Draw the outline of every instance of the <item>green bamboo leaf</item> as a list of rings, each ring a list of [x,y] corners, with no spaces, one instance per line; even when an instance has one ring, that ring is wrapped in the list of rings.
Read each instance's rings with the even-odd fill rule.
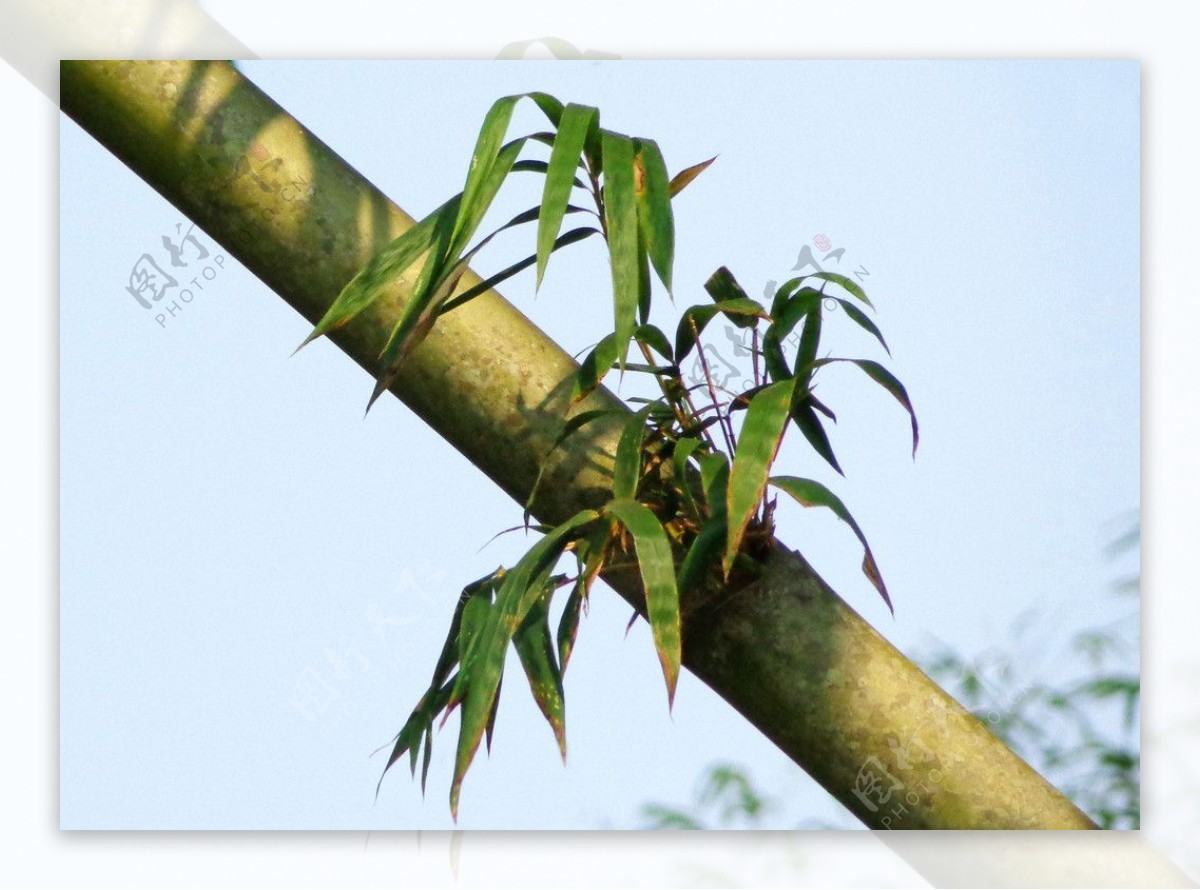
[[[844,474],[835,456],[830,442],[809,398],[797,401],[792,410],[792,419],[810,444],[839,474]]]
[[[461,724],[450,796],[450,808],[455,819],[463,779],[478,749],[487,725],[493,718],[497,692],[502,675],[506,648],[530,609],[541,594],[557,561],[572,538],[577,537],[581,528],[600,517],[595,510],[583,510],[557,527],[534,545],[505,576],[493,606],[488,611],[484,625],[464,647],[461,657],[461,667],[451,700],[463,701]]]
[[[488,716],[485,728],[485,742],[487,752],[490,756],[495,727],[502,690],[503,680],[502,675],[500,679],[497,683],[495,691],[491,701],[491,709]]]
[[[718,314],[722,314],[736,322],[749,321],[752,326],[757,318],[769,318],[764,307],[756,301],[750,299],[734,298],[715,304],[698,304],[688,308],[679,322],[676,335],[675,357],[677,363],[681,363],[694,347],[699,335],[710,321]]]
[[[837,418],[834,412],[825,405],[810,392],[809,392],[806,398],[813,408],[823,414],[836,424]]]
[[[618,349],[615,333],[603,337],[584,359],[574,381],[572,391],[572,402],[578,402],[594,390],[617,361]]]
[[[509,266],[478,284],[464,291],[440,306],[439,314],[444,314],[464,304],[479,295],[493,288],[534,264],[537,255],[531,255]],[[592,235],[601,233],[596,227],[586,226],[572,229],[556,239],[550,250],[551,254],[566,246],[579,242]]]
[[[477,212],[482,204],[484,210],[491,200],[484,200],[485,193],[491,190],[489,184],[515,106],[522,95],[511,95],[497,100],[488,111],[481,127],[471,159],[458,216],[450,242],[464,245],[474,231],[469,221],[482,217],[482,212]],[[514,154],[508,167],[517,159]]]
[[[467,270],[467,261],[463,259],[454,264],[437,284],[434,289],[421,299],[415,297],[406,305],[401,317],[394,328],[380,358],[381,371],[367,405],[368,412],[378,398],[397,380],[404,363],[413,350],[424,340],[436,321],[441,305],[449,298]]]
[[[562,102],[553,96],[544,92],[535,91],[525,94],[528,98],[532,99],[556,129],[560,126],[561,117],[564,112],[564,107]]]
[[[464,258],[469,260],[499,234],[513,227],[537,220],[541,209],[540,206],[535,206],[516,215],[506,223],[490,233],[464,254]],[[567,204],[563,214],[593,213],[585,208],[571,204]]]
[[[771,384],[756,395],[751,401],[739,436],[729,477],[727,500],[729,524],[723,568],[727,578],[731,571],[746,529],[757,508],[765,490],[769,471],[784,431],[791,407],[796,384],[793,379]]]
[[[680,567],[678,585],[681,593],[685,593],[700,586],[704,578],[713,568],[719,564],[726,545],[728,529],[727,515],[723,508],[720,512],[707,520],[693,541]]]
[[[658,519],[648,507],[633,499],[613,499],[605,508],[605,512],[623,525],[633,537],[640,572],[646,597],[647,615],[667,687],[669,707],[672,707],[681,661],[681,636],[679,602],[673,558],[669,539]]]
[[[513,644],[527,677],[533,698],[552,729],[564,762],[566,758],[565,709],[561,672],[555,656],[549,628],[549,604],[556,585],[552,581],[530,608],[513,638]]]
[[[723,266],[715,271],[705,283],[704,288],[716,304],[727,303],[731,301],[749,301],[753,303],[727,267]],[[753,328],[757,323],[754,317],[736,316],[731,316],[730,321],[739,328]]]
[[[783,341],[775,324],[769,326],[762,340],[762,349],[765,369],[770,380],[778,382],[793,378],[793,374],[783,351]]]
[[[512,172],[534,172],[544,174],[548,171],[548,162],[534,159],[523,159],[515,162],[512,168]]]
[[[430,689],[440,688],[446,681],[458,659],[465,640],[469,640],[479,627],[481,618],[486,612],[503,581],[506,569],[501,568],[467,585],[462,589],[452,617],[450,630],[442,651],[436,663]],[[464,618],[469,607],[472,611],[470,616],[466,618],[466,628],[464,632]]]
[[[844,359],[830,358],[818,360],[813,364],[817,367],[836,362],[845,362],[856,365],[891,394],[905,409],[909,414],[911,425],[913,446],[912,451],[914,457],[917,449],[919,438],[918,422],[912,405],[905,388],[898,379],[879,363],[871,360],[861,359]]]
[[[432,723],[425,728],[425,736],[423,750],[423,757],[421,775],[421,790],[423,798],[426,792],[428,775],[432,757]]]
[[[803,276],[788,280],[778,287],[772,300],[771,313],[772,317],[779,317],[784,307],[792,298],[800,288],[804,280]]]
[[[779,476],[769,478],[769,483],[788,494],[805,507],[822,506],[831,509],[838,517],[849,525],[864,547],[863,572],[880,594],[890,611],[894,614],[894,608],[872,552],[864,534],[841,500],[822,484],[813,480],[787,476]]]
[[[672,293],[672,271],[674,252],[674,224],[667,170],[659,147],[654,140],[635,138],[635,190],[639,225],[643,234],[646,252],[655,270],[668,292]]]
[[[795,289],[790,286],[801,280],[795,279],[778,290],[772,304],[772,321],[763,338],[763,350],[764,364],[770,378],[776,381],[786,380],[793,376],[793,372],[783,352],[783,345],[797,324],[814,314],[819,313],[821,296],[820,292],[812,288]],[[808,363],[798,362],[798,369]],[[813,333],[819,338],[819,327]],[[815,341],[811,348],[815,357]]]
[[[638,298],[637,325],[643,325],[648,324],[652,301],[650,270],[650,265],[647,253],[647,246],[644,233],[639,226],[637,237],[637,275]]]
[[[679,193],[716,160],[716,155],[706,161],[693,165],[682,170],[673,177],[669,184],[669,192],[672,199]]]
[[[804,278],[816,278],[837,284],[843,288],[852,295],[869,306],[874,307],[863,289],[855,282],[846,276],[837,273],[821,271],[804,276]]]
[[[815,361],[822,329],[822,318],[821,305],[819,300],[813,309],[806,315],[797,352],[796,367],[796,373],[800,374],[802,370],[808,368]],[[811,377],[811,371],[803,377],[805,384]]]
[[[404,726],[394,740],[394,748],[377,784],[376,798],[389,769],[406,753],[410,754],[411,766],[410,771],[415,779],[418,754],[423,737],[427,748],[431,745],[433,717],[445,707],[454,681],[450,680],[440,689],[430,689],[423,697]],[[422,780],[422,792],[424,792],[424,774]]]
[[[465,189],[455,229],[445,256],[454,257],[463,253],[474,235],[517,159],[529,137],[520,137],[502,146],[486,172],[479,179],[474,192],[470,196],[470,203]]]
[[[488,625],[494,606],[493,597],[476,596],[469,599],[463,612],[459,638],[458,654],[460,668],[448,702],[446,717],[462,700],[470,685],[471,670],[475,661],[474,654],[480,638]],[[509,576],[507,570],[500,570],[499,583],[494,591],[497,599]]]
[[[700,466],[702,487],[706,499],[714,514],[725,512],[727,507],[727,484],[729,476],[729,458],[722,452],[716,451],[697,455],[697,460]]]
[[[395,745],[380,778],[380,785],[387,772],[404,753],[409,752],[414,778],[421,736],[425,735],[426,758],[422,778],[423,792],[427,773],[433,717],[450,704],[453,685],[448,680],[464,643],[481,624],[480,613],[485,613],[490,606],[493,595],[503,579],[504,570],[500,569],[464,587],[455,608],[446,640],[435,667],[430,686],[395,739]]]
[[[532,172],[544,175],[548,172],[548,162],[535,159],[522,159],[515,162],[511,169],[511,172]],[[573,187],[586,188],[584,181],[577,177],[572,180]],[[531,142],[533,137],[529,137]]]
[[[570,103],[561,113],[558,131],[547,167],[537,234],[537,273],[535,289],[540,287],[548,260],[557,238],[572,188],[579,183],[575,178],[591,119],[599,114],[596,108]]]
[[[601,129],[604,184],[603,194],[605,229],[608,241],[614,294],[615,337],[618,364],[623,371],[627,346],[637,325],[637,315],[640,302],[640,256],[634,177],[634,146],[632,138]]]
[[[567,599],[558,627],[556,637],[560,670],[565,673],[573,651],[587,590],[587,583],[581,566],[580,575]]]
[[[437,227],[449,225],[457,215],[461,194],[445,203],[380,251],[343,289],[313,330],[299,346],[297,351],[315,339],[346,324],[373,302],[387,286],[412,266],[430,247]]]
[[[839,298],[835,298],[850,319],[876,338],[890,356],[890,350],[880,330],[869,317],[850,302]]]
[[[642,324],[635,329],[634,338],[640,343],[653,349],[670,362],[674,361],[672,348],[670,342],[662,330],[652,324]]]
[[[642,462],[642,446],[645,435],[647,420],[652,410],[658,402],[654,402],[637,411],[625,425],[617,446],[614,463],[613,486],[613,498],[634,498],[641,474]]]
[[[584,158],[589,177],[593,183],[597,182],[602,170],[602,143],[601,130],[599,126],[599,113],[590,120],[590,122],[584,145]]]
[[[397,379],[404,361],[431,330],[443,303],[450,297],[466,269],[469,258],[500,231],[532,219],[529,211],[519,215],[483,240],[472,251],[458,257],[477,228],[528,137],[523,137],[502,146],[485,173],[480,174],[473,165],[457,216],[451,227],[447,218],[435,219],[430,254],[415,283],[412,297],[406,304],[381,356],[381,372],[368,403],[367,410]],[[489,142],[481,131],[480,143]]]

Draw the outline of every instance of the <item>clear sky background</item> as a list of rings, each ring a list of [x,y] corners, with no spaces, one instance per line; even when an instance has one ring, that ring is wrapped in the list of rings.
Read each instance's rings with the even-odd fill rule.
[[[605,127],[658,139],[671,171],[719,153],[718,161],[677,200],[677,298],[682,306],[704,299],[701,284],[718,265],[728,265],[753,295],[789,276],[802,247],[820,234],[845,251],[833,271],[862,270],[893,359],[842,317],[827,325],[825,345],[833,354],[881,359],[906,383],[921,422],[921,447],[912,461],[905,413],[866,378],[835,367],[823,372],[823,397],[840,416],[831,436],[848,478],[837,478],[795,440],[781,454],[780,471],[822,479],[839,493],[867,532],[897,606],[894,621],[858,569],[862,550],[840,522],[781,504],[779,534],[905,654],[920,655],[941,641],[963,654],[1014,657],[1031,683],[1081,669],[1068,649],[1075,631],[1128,615],[1129,605],[1106,592],[1122,572],[1101,551],[1139,504],[1139,66],[1133,62],[620,62],[558,63],[245,62],[241,70],[407,211],[420,217],[460,188],[480,120],[498,96],[535,89],[600,107]],[[214,271],[180,313],[160,324],[124,288],[144,252],[170,270],[162,235],[178,240],[191,223],[64,116],[61,128],[61,824],[68,828],[451,828],[446,800],[457,720],[437,737],[427,799],[400,768],[374,793],[388,743],[426,685],[460,586],[523,553],[521,536],[490,537],[520,521],[520,509],[393,398],[362,417],[371,381],[328,341],[290,355],[309,325],[267,288],[197,229]],[[790,802],[778,827],[793,827],[797,815],[853,826],[845,811],[712,692],[685,675],[670,716],[646,625],[624,633],[629,607],[598,587],[567,676],[568,765],[564,768],[518,673],[508,677],[491,758],[480,757],[465,780],[459,828],[633,828],[645,801],[685,803],[704,767],[719,759],[747,765],[754,780]],[[556,254],[538,297],[527,274],[500,290],[570,352],[589,346],[612,320],[601,245],[588,242]],[[485,250],[475,268],[485,274],[531,252],[532,230]],[[1008,628],[1033,610],[1040,638],[1012,641]],[[532,177],[495,220],[537,200]],[[513,134],[542,126],[532,104],[517,115]],[[677,316],[663,299],[655,319],[671,331]]]

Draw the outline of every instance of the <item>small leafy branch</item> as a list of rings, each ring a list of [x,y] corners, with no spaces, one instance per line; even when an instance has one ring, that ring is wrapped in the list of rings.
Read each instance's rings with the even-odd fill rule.
[[[485,737],[490,750],[507,650],[511,643],[565,759],[563,677],[592,584],[604,572],[636,567],[644,590],[644,607],[672,705],[682,658],[680,597],[738,573],[751,578],[773,541],[774,487],[806,506],[827,507],[848,524],[864,546],[863,570],[891,610],[890,597],[865,536],[840,499],[814,479],[769,475],[789,421],[837,472],[842,473],[821,420],[837,417],[814,393],[816,372],[833,362],[855,365],[894,396],[910,415],[914,455],[919,437],[916,417],[903,385],[877,361],[820,356],[824,300],[832,299],[888,352],[882,333],[856,303],[873,308],[862,288],[844,276],[822,272],[793,279],[778,287],[769,307],[749,297],[729,270],[721,266],[703,286],[710,300],[683,311],[672,339],[651,322],[651,267],[670,295],[674,254],[673,199],[712,163],[711,159],[670,176],[656,142],[602,129],[597,108],[563,103],[542,92],[501,98],[491,107],[480,130],[464,189],[375,256],[345,288],[304,344],[349,322],[403,272],[421,263],[412,294],[381,355],[382,368],[367,408],[395,381],[401,366],[442,315],[534,264],[539,287],[551,253],[598,233],[608,247],[614,298],[614,328],[585,356],[571,384],[575,403],[594,390],[611,369],[650,376],[659,395],[652,399],[630,399],[639,409],[585,410],[568,417],[547,456],[586,425],[615,414],[626,418],[615,454],[611,500],[599,509],[583,510],[556,527],[534,526],[543,535],[513,567],[500,569],[464,587],[430,685],[395,740],[385,771],[407,752],[413,774],[421,758],[423,790],[430,765],[434,721],[459,710],[462,717],[449,803],[456,816],[463,777]],[[719,315],[752,334],[753,386],[737,393],[721,389],[705,367],[705,382],[688,387],[679,369],[693,350],[705,362],[699,340],[706,326]],[[501,231],[537,222],[536,252],[473,287],[458,290],[469,261]],[[516,171],[544,175],[541,202],[469,246],[505,179]],[[553,127],[504,142],[514,108],[523,97],[534,101]],[[561,588],[569,591],[554,634],[550,628],[551,600]],[[520,157],[528,142],[550,147],[548,160]],[[782,346],[797,327],[801,331],[795,361],[790,364]],[[565,218],[583,214],[595,221],[562,232]],[[557,573],[567,553],[575,558],[572,572]]]

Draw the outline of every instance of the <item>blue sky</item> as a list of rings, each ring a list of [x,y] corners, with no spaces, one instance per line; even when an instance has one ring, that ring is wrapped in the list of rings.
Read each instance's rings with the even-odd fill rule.
[[[244,63],[245,73],[410,213],[422,215],[460,188],[479,121],[495,97],[536,88],[600,107],[606,127],[657,138],[672,170],[719,153],[718,161],[678,201],[677,291],[686,306],[715,267],[727,264],[752,293],[789,275],[801,248],[823,234],[842,253],[839,271],[860,270],[923,426],[917,461],[909,457],[906,417],[883,392],[845,372],[821,383],[841,422],[832,436],[848,478],[836,480],[791,441],[779,466],[830,483],[866,529],[898,608],[893,621],[857,569],[862,552],[840,523],[782,507],[779,530],[855,608],[909,655],[927,650],[934,636],[966,654],[1010,649],[1034,679],[1056,676],[1073,632],[1128,610],[1104,593],[1116,573],[1101,553],[1116,519],[1139,506],[1139,69],[1135,62],[798,63]],[[383,756],[367,757],[394,734],[427,681],[458,588],[522,552],[519,536],[487,540],[520,520],[520,509],[393,399],[362,418],[370,381],[328,342],[289,357],[308,325],[199,230],[211,272],[181,312],[160,324],[124,288],[143,252],[167,264],[161,237],[186,233],[184,217],[64,118],[61,172],[62,823],[64,827],[449,828],[446,800],[453,726],[442,734],[425,802],[404,773],[392,774],[372,799]],[[518,676],[507,686],[492,757],[475,765],[464,788],[460,828],[633,827],[641,802],[685,800],[704,765],[734,759],[813,818],[844,820],[838,806],[703,685],[685,678],[670,716],[645,625],[624,636],[628,607],[598,590],[567,679],[569,762],[565,769]],[[512,280],[501,291],[571,352],[589,345],[609,321],[603,256],[591,243],[557,255],[535,301],[530,276]],[[1012,621],[1034,609],[1062,634],[1016,652],[1004,636]],[[836,354],[881,358],[869,340],[844,322],[826,334]],[[528,252],[518,236],[476,265],[483,272]],[[513,128],[541,126],[531,109]]]

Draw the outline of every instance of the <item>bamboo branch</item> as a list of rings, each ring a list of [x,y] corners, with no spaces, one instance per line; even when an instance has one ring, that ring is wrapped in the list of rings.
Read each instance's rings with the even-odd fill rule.
[[[1097,826],[868,625],[821,580],[800,556],[778,544],[759,579],[709,591],[685,605],[683,663],[742,713],[869,827],[906,829],[990,828],[1071,829]],[[61,70],[62,109],[314,324],[346,283],[375,251],[412,225],[414,221],[232,67],[225,62],[66,61]],[[442,317],[390,390],[522,505],[568,408],[569,392],[562,384],[576,368],[570,357],[497,294],[490,292]],[[603,504],[611,483],[612,455],[621,421],[590,423],[557,452],[539,487],[533,514],[546,523],[559,523],[582,507]],[[412,281],[402,278],[380,301],[330,338],[374,377],[379,356]],[[633,573],[606,578],[632,604],[642,598]],[[613,395],[600,389],[573,411],[620,406]]]

